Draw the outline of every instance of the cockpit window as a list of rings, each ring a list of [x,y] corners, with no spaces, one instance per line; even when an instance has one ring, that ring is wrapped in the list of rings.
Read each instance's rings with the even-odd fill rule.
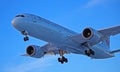
[[[18,15],[15,17],[26,17],[23,15]]]

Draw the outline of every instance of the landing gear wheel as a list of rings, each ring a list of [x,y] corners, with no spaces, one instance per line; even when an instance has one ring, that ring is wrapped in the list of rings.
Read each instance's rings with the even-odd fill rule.
[[[92,55],[95,55],[94,51],[90,49],[91,50],[89,50]]]
[[[61,62],[61,58],[58,58],[58,62]]]
[[[90,52],[87,50],[85,50],[85,54],[88,56],[90,56]]]
[[[62,65],[65,61],[66,64],[68,61],[68,59],[63,56],[62,58],[58,58],[58,62],[61,62]]]
[[[68,59],[66,57],[65,60],[66,64],[68,61]]]
[[[26,36],[25,38],[24,36],[24,41],[28,41],[29,39],[30,38]]]
[[[85,50],[85,54],[88,56],[93,55],[95,55],[94,51],[90,49],[89,50]]]
[[[64,62],[62,58],[58,58],[58,62],[61,62],[62,65]]]
[[[62,57],[63,61],[67,63],[68,61],[68,59],[64,57]]]

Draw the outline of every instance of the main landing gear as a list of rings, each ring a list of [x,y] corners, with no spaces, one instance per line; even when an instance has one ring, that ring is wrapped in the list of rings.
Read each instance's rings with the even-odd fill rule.
[[[66,64],[68,61],[68,59],[63,56],[65,53],[63,50],[60,50],[59,53],[61,57],[62,58],[58,58],[58,62],[61,62],[62,65],[65,61]]]
[[[89,50],[85,50],[85,54],[88,56],[93,55],[95,55],[94,51],[90,49]]]
[[[88,48],[89,49],[85,50],[85,55],[90,56],[91,55],[95,55],[95,53],[92,49],[89,43],[86,42],[82,44]]]
[[[21,32],[25,37],[23,39],[24,41],[28,41],[29,39],[28,34],[25,30]]]
[[[61,62],[62,65],[65,61],[66,64],[68,61],[68,59],[63,56],[60,58],[58,58],[58,62]]]

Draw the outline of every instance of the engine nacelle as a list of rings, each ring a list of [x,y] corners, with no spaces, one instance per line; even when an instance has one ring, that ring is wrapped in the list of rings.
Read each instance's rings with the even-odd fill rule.
[[[44,56],[45,52],[44,51],[40,46],[31,45],[27,47],[26,50],[27,55],[28,55],[35,58],[40,58]]]
[[[86,39],[87,39],[89,44],[92,45],[99,43],[102,36],[103,35],[96,30],[92,28],[85,28],[82,33],[83,38]]]

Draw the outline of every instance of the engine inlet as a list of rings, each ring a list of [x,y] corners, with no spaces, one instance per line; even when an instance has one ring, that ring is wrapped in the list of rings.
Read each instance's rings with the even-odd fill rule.
[[[91,30],[88,28],[86,28],[85,30],[84,28],[83,35],[85,38],[89,38],[92,34]]]
[[[28,55],[33,55],[34,51],[35,51],[33,47],[32,46],[28,46],[30,47],[27,47],[26,52]]]

